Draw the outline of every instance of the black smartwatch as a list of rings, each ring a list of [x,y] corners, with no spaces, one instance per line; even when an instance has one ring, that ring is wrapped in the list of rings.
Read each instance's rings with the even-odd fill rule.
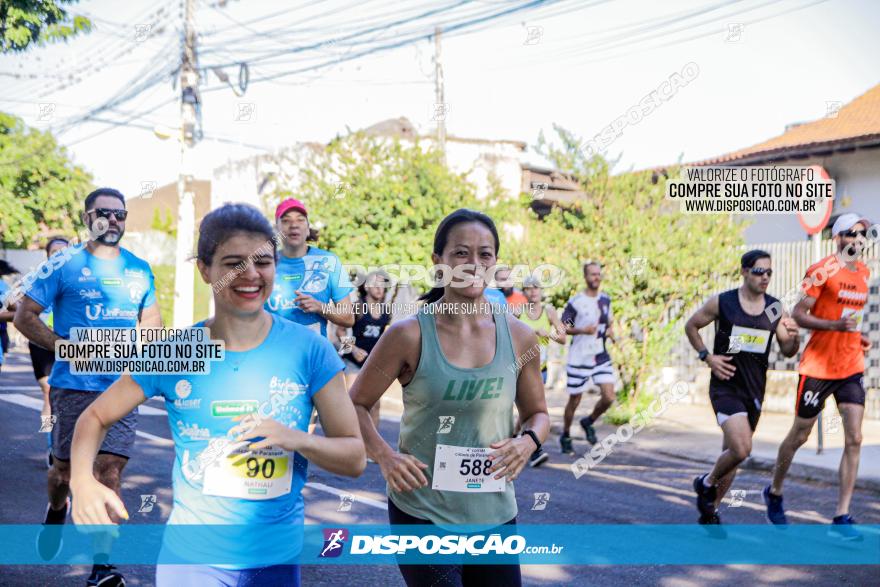
[[[698,356],[699,360],[705,362],[707,357],[710,353],[707,349],[704,349],[698,353]]]
[[[537,436],[532,430],[522,430],[519,436],[527,435],[532,438],[536,445],[536,450],[540,449],[542,445]]]

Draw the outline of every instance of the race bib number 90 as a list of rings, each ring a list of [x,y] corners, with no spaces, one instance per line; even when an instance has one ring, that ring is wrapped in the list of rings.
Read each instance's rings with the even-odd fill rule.
[[[494,479],[494,474],[488,473],[493,463],[489,457],[492,449],[476,447],[462,447],[450,445],[436,444],[432,488],[437,490],[461,492],[505,492],[506,479]]]
[[[205,470],[203,494],[253,500],[272,499],[289,493],[291,489],[292,473],[290,465],[290,453],[273,447],[254,451],[241,447]]]

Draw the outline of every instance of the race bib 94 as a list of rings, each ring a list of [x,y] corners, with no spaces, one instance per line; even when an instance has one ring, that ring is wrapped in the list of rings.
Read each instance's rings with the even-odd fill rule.
[[[462,447],[450,445],[436,444],[432,488],[437,490],[461,492],[505,492],[506,480],[502,478],[497,480],[488,471],[493,464],[489,456],[491,449],[476,447]]]

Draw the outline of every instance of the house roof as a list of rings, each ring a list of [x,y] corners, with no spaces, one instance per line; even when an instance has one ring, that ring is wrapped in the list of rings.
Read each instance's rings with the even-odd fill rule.
[[[755,145],[713,158],[693,163],[698,165],[731,164],[752,165],[784,159],[805,157],[828,154],[835,151],[848,150],[864,147],[880,146],[880,83],[842,107],[834,117],[830,115],[814,121],[789,126],[784,133]]]

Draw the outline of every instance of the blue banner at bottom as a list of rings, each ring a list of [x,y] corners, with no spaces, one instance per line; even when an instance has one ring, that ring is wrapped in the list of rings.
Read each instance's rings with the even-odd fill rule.
[[[104,545],[112,542],[111,557],[114,564],[204,564],[248,568],[279,564],[357,564],[378,565],[421,564],[678,565],[880,565],[880,525],[861,525],[849,527],[857,533],[846,537],[834,533],[829,525],[737,525],[715,526],[679,525],[520,525],[481,530],[466,526],[439,527],[430,525],[404,526],[377,525],[225,526],[132,524],[119,526],[84,526],[0,525],[0,565],[91,564],[95,553],[108,550]],[[51,560],[52,544],[61,539],[61,549]],[[240,544],[260,545],[257,550],[235,548]]]

